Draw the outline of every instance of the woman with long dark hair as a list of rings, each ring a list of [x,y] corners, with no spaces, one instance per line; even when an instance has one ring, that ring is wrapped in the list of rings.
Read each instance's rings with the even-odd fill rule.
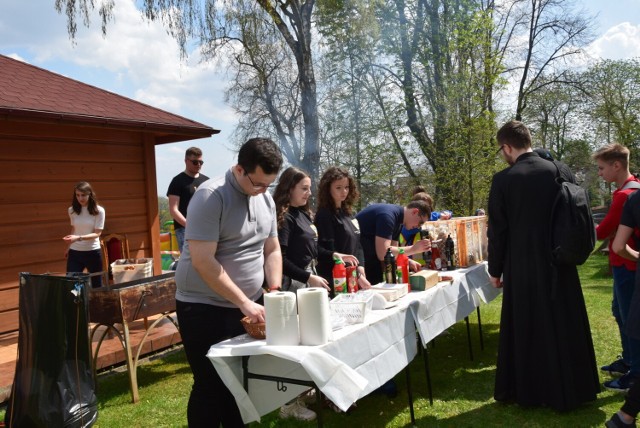
[[[318,208],[315,218],[315,223],[318,235],[318,242],[320,246],[329,250],[343,253],[356,255],[359,261],[357,269],[359,288],[368,289],[371,285],[366,277],[364,267],[364,256],[360,242],[360,234],[357,222],[353,216],[353,206],[360,196],[355,181],[346,169],[338,167],[330,167],[325,172],[320,180],[318,188]],[[332,275],[333,263],[323,260],[319,260],[317,272],[331,284],[334,284]]]
[[[351,255],[328,250],[318,245],[317,233],[312,221],[309,200],[311,196],[311,180],[308,174],[296,167],[290,167],[282,173],[273,195],[276,206],[276,211],[278,226],[278,234],[283,260],[283,289],[294,291],[299,288],[312,287],[320,287],[330,290],[328,281],[316,273],[316,267],[318,260],[333,263],[334,258],[339,258],[346,262],[357,263],[357,258]]]
[[[105,209],[98,204],[96,196],[89,182],[80,182],[75,185],[71,206],[68,210],[72,229],[70,234],[62,238],[69,245],[64,253],[67,260],[67,272],[83,272],[85,268],[91,273],[101,272],[103,268],[102,256],[99,239],[104,227],[105,217]],[[93,288],[99,287],[103,284],[100,274],[91,278]]]

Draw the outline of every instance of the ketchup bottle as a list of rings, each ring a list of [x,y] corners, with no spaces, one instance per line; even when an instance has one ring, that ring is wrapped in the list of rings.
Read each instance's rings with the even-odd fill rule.
[[[337,258],[333,260],[335,262],[332,274],[333,277],[334,293],[347,293],[346,272],[346,268],[343,261]]]
[[[404,251],[404,248],[399,248],[398,256],[395,260],[399,270],[401,270],[402,279],[402,283],[409,284],[409,263],[408,258]],[[410,292],[410,286],[409,289]]]

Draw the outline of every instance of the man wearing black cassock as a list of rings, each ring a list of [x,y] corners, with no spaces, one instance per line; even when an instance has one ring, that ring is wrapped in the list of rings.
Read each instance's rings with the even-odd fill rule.
[[[488,208],[489,228],[489,273],[492,285],[503,290],[499,346],[494,396],[497,401],[512,402],[525,406],[547,406],[559,411],[571,410],[584,402],[595,400],[600,388],[588,318],[576,266],[553,267],[551,263],[550,226],[550,213],[558,187],[554,182],[558,171],[554,163],[540,157],[531,150],[531,137],[526,125],[517,121],[510,121],[497,132],[498,150],[510,166],[494,175],[490,192]],[[561,174],[573,182],[573,176],[565,165],[559,165]]]

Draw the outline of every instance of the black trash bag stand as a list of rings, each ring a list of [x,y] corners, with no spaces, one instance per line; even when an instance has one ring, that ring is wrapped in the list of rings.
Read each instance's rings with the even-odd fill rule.
[[[11,395],[5,416],[6,427],[51,427],[80,428],[93,426],[97,419],[97,399],[95,393],[95,381],[88,330],[88,290],[90,283],[89,275],[80,274],[68,275],[39,275],[20,272],[18,356],[16,360],[16,370]]]

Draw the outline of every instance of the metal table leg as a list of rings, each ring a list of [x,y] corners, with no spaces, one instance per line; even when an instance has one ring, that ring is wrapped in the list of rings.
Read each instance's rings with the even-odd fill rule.
[[[430,405],[433,405],[432,385],[431,381],[430,370],[428,359],[428,350],[426,346],[424,348],[423,356],[423,360],[425,369],[428,391],[428,393]]]
[[[408,364],[405,368],[406,376],[407,389],[411,420],[412,426],[415,426],[415,415],[414,411],[413,400],[411,384],[410,369]]]
[[[477,309],[477,313],[478,325],[480,341],[481,350],[484,350],[483,336],[481,318],[480,312],[480,308],[479,306],[475,309]]]
[[[475,360],[473,355],[471,338],[470,325],[468,316],[463,319],[465,319],[467,334],[468,343],[470,359],[471,361]]]

